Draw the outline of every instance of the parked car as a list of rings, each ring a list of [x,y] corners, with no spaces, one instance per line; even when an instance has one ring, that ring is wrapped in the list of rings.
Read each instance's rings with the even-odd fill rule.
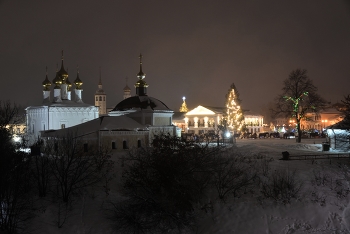
[[[272,132],[274,133],[270,133],[270,138],[280,138],[280,133],[276,132]]]
[[[286,139],[288,139],[295,138],[295,134],[292,132],[287,132],[283,134],[283,138]]]

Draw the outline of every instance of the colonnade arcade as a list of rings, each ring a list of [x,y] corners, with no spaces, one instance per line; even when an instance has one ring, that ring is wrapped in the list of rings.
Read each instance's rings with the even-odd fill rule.
[[[185,114],[185,133],[201,134],[213,131],[216,129],[222,118],[222,114],[221,113],[217,113],[209,109],[202,106],[199,106],[194,109],[190,111]]]

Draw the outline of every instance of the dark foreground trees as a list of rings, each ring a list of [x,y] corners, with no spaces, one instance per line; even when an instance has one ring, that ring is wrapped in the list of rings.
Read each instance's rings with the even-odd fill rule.
[[[45,197],[49,194],[53,199],[52,201],[57,204],[57,218],[56,223],[58,228],[62,227],[66,220],[68,212],[73,209],[72,205],[74,201],[82,196],[86,193],[94,186],[98,186],[107,193],[109,189],[108,183],[112,176],[111,172],[113,168],[113,163],[110,159],[109,151],[103,147],[90,148],[87,152],[84,149],[83,141],[73,133],[68,133],[61,137],[47,139],[44,141],[38,141],[35,147],[39,147],[41,153],[32,157],[32,172],[39,197]]]
[[[212,209],[211,198],[211,192],[216,190],[216,197],[224,201],[230,195],[238,194],[250,185],[255,177],[255,172],[250,173],[249,162],[222,154],[222,148],[203,146],[190,142],[184,142],[179,138],[166,135],[156,137],[152,148],[131,151],[122,161],[124,166],[123,177],[123,199],[113,203],[113,213],[112,218],[118,231],[125,233],[178,233],[184,230],[188,230],[194,227],[200,211],[208,211]]]
[[[344,120],[345,122],[350,124],[350,95],[349,93],[346,97],[345,95],[343,100],[341,100],[344,105],[345,106],[341,109],[341,113],[342,112],[344,116]]]
[[[19,150],[19,146],[15,144],[12,138],[11,124],[15,124],[18,116],[18,108],[16,104],[13,104],[8,101],[6,102],[0,101],[0,232],[14,233],[25,227],[25,221],[32,217],[32,197],[30,165],[30,161],[27,154]]]
[[[313,82],[307,75],[307,70],[303,69],[296,69],[290,73],[289,77],[284,81],[284,85],[282,89],[282,93],[276,98],[276,102],[275,106],[273,110],[275,117],[283,117],[295,119],[297,126],[298,135],[297,142],[301,143],[301,130],[300,121],[304,118],[306,113],[313,112],[317,112],[324,107],[326,102],[321,96],[317,94],[317,87],[313,83]]]

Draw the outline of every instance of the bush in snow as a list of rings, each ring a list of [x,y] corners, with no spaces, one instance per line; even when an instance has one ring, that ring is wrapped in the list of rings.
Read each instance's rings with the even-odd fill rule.
[[[291,172],[288,170],[276,170],[268,176],[266,180],[261,183],[261,193],[267,198],[271,198],[276,201],[281,202],[285,204],[290,203],[291,199],[298,198],[299,193],[302,187],[302,183],[298,179],[296,176],[296,172],[295,170]]]

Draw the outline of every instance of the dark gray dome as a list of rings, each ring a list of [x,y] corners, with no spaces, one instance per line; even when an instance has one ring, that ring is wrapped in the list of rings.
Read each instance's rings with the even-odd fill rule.
[[[125,99],[116,105],[114,109],[111,111],[126,111],[132,109],[140,110],[147,109],[156,110],[171,111],[163,102],[159,100],[152,97],[146,96],[134,96],[126,99]]]

